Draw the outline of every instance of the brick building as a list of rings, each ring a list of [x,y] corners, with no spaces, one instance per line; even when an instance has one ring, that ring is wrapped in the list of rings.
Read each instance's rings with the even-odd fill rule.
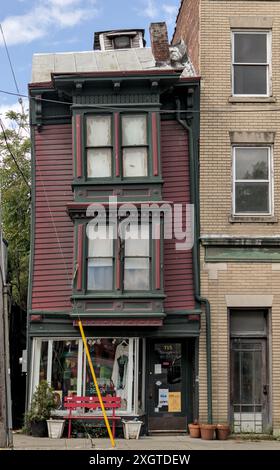
[[[280,244],[279,229],[280,207],[280,112],[277,103],[280,97],[279,55],[280,39],[280,5],[279,1],[182,0],[173,39],[174,44],[184,39],[197,75],[201,75],[200,152],[200,215],[201,295],[208,299],[211,309],[211,354],[208,358],[208,372],[206,365],[206,329],[203,315],[199,352],[199,414],[201,421],[211,418],[215,422],[231,422],[234,432],[266,432],[272,430],[276,435],[280,430],[280,372],[279,365],[280,343]]]

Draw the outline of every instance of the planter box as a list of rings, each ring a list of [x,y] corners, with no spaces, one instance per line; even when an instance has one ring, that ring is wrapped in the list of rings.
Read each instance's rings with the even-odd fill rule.
[[[48,434],[50,438],[55,438],[57,439],[62,437],[64,429],[65,424],[65,420],[47,420],[48,430]]]
[[[125,439],[139,439],[139,438],[141,427],[143,423],[142,421],[138,421],[134,420],[126,421],[123,420],[123,427],[124,435]]]

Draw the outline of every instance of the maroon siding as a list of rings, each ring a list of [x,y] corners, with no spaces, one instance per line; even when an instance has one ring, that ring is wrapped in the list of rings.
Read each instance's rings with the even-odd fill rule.
[[[32,309],[48,311],[69,311],[71,307],[70,298],[72,293],[73,225],[66,211],[66,204],[73,201],[71,186],[73,177],[72,160],[72,130],[71,125],[52,125],[43,127],[40,132],[35,131],[35,224],[32,299]]]
[[[161,146],[162,172],[164,181],[163,190],[163,199],[169,201],[179,204],[186,204],[190,202],[190,192],[188,146],[188,140],[186,132],[175,120],[170,121],[162,121],[161,126]],[[165,310],[168,312],[195,308],[193,280],[192,251],[177,251],[175,247],[175,240],[164,240],[164,287],[167,297],[165,301]]]

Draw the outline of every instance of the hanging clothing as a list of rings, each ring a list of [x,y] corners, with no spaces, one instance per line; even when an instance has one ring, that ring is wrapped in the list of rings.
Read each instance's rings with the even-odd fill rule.
[[[129,349],[128,344],[120,343],[116,349],[112,375],[111,379],[114,384],[116,391],[116,395],[121,397],[122,399],[127,401],[128,391],[128,367],[129,353]]]

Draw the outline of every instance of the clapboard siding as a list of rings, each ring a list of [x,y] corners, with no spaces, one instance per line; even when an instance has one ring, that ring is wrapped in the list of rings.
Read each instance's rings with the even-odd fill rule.
[[[70,298],[72,293],[73,249],[73,225],[66,211],[66,204],[73,201],[71,186],[73,176],[72,161],[72,130],[71,125],[57,125],[53,126],[44,126],[42,130],[35,133],[35,219],[32,296],[32,309],[48,311],[69,311],[71,307]]]
[[[174,120],[170,121],[162,121],[161,126],[161,154],[162,172],[164,181],[163,190],[163,199],[179,204],[185,204],[190,203],[190,180],[188,150],[188,139],[185,130]],[[177,251],[175,245],[175,240],[164,240],[164,288],[166,296],[165,305],[166,312],[180,310],[191,309],[195,308],[193,280],[192,251]],[[185,221],[185,216],[182,220]]]

